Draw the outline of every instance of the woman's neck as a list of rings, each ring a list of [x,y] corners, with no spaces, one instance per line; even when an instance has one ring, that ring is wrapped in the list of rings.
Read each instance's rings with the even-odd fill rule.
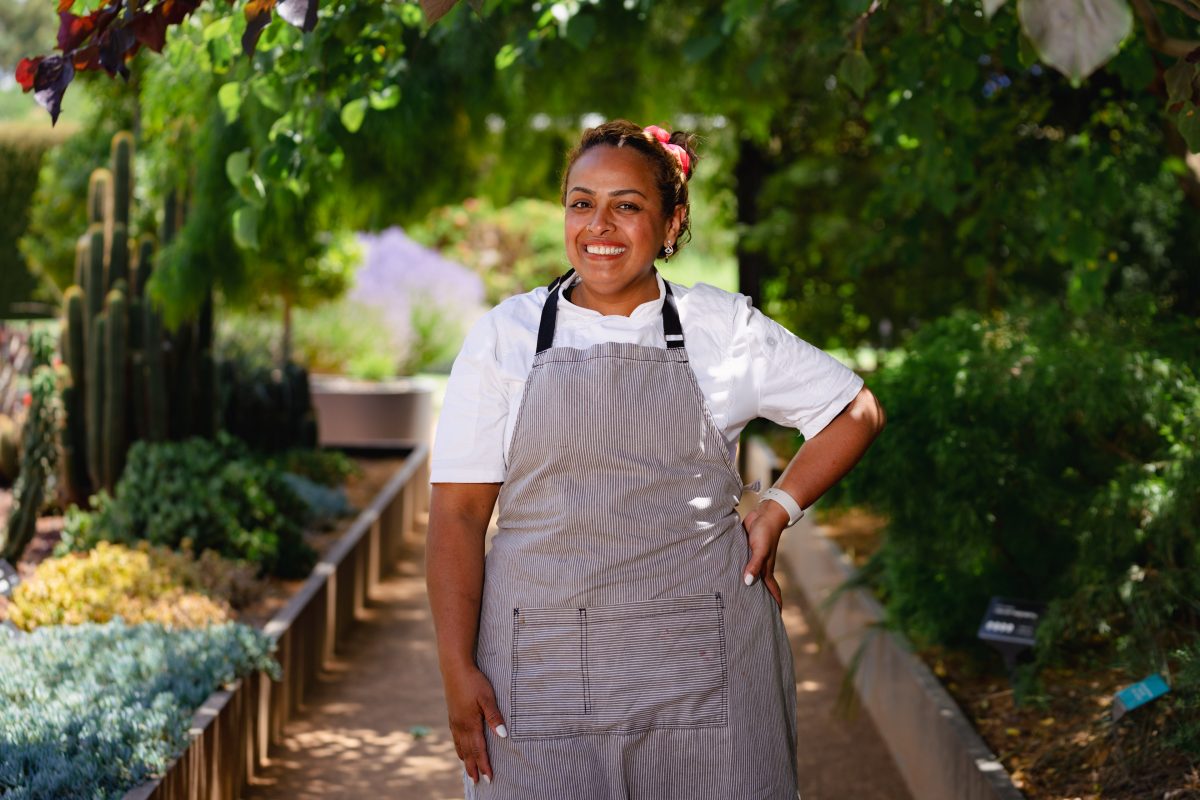
[[[616,294],[610,295],[601,294],[590,287],[581,279],[569,288],[569,299],[574,305],[591,310],[607,316],[630,316],[636,308],[645,303],[658,299],[660,294],[656,271],[652,270],[646,278]]]

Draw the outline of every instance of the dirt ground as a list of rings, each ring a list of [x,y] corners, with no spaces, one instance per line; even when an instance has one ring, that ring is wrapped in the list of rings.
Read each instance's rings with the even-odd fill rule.
[[[415,544],[400,562],[398,572],[380,586],[377,596],[336,662],[324,674],[305,711],[289,727],[284,743],[273,752],[270,767],[258,777],[246,800],[306,800],[310,798],[395,798],[399,800],[449,800],[462,797],[460,771],[448,730],[431,623],[424,589],[423,552]],[[784,619],[791,636],[797,674],[798,704],[798,752],[803,800],[844,800],[849,797],[876,800],[910,800],[899,773],[866,715],[848,719],[834,711],[843,672],[831,652],[820,649],[810,610],[802,605],[798,591],[787,586]]]

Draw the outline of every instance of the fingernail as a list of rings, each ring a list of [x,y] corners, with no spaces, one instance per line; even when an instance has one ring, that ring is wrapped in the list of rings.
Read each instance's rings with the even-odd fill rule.
[[[744,575],[744,584],[747,586],[751,586],[754,582],[754,576],[748,573]]]
[[[491,779],[489,775],[485,774],[482,775],[483,779],[485,783],[490,785],[491,783]]]
[[[508,734],[507,730],[504,724],[498,725],[495,730],[495,733],[502,738],[506,738]]]

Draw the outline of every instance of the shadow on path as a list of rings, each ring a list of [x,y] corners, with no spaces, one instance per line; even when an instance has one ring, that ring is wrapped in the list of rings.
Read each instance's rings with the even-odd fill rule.
[[[409,547],[393,575],[383,582],[337,659],[321,677],[306,706],[289,727],[283,744],[273,749],[271,765],[257,777],[245,800],[304,800],[311,798],[449,800],[462,797],[460,770],[447,725],[432,626],[424,590],[423,551],[418,545]],[[820,649],[811,611],[794,588],[785,585],[784,621],[791,636],[797,676],[798,702],[798,753],[802,800],[911,800],[897,770],[865,712],[849,720],[834,711],[843,671],[831,651]]]

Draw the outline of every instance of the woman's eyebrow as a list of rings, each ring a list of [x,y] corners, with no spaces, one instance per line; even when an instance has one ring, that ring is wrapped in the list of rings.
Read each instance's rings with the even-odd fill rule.
[[[635,194],[644,198],[647,196],[639,190],[632,188],[615,190],[609,193],[609,196],[614,197],[631,194]],[[595,196],[596,191],[580,186],[574,186],[568,192],[578,192],[593,196]]]

